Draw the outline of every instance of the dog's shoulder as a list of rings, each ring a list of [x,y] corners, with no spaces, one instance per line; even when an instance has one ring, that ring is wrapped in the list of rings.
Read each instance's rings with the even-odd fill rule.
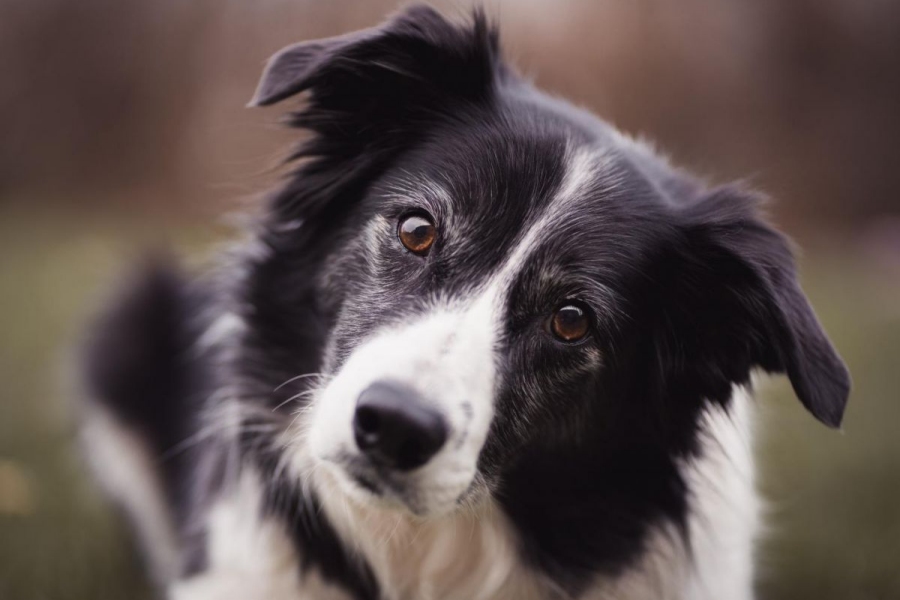
[[[204,303],[209,299],[202,286],[184,276],[170,259],[152,258],[132,268],[91,324],[79,349],[78,393],[81,443],[94,474],[126,516],[144,550],[155,578],[164,583],[181,569],[180,531],[189,511],[189,485],[194,453],[184,452],[182,446],[194,437],[204,387],[211,385],[203,378],[205,358],[196,351],[203,328]]]

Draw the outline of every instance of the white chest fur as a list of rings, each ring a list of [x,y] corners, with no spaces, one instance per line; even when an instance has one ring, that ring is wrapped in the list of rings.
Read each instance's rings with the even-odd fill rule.
[[[170,597],[174,600],[297,600],[310,598],[326,600],[344,600],[348,598],[341,588],[326,583],[316,571],[301,573],[299,557],[281,522],[274,518],[268,519],[261,518],[262,486],[254,469],[245,466],[234,484],[211,508],[206,517],[207,545],[207,569],[196,576],[176,582],[170,589]]]
[[[349,502],[325,503],[327,513],[341,538],[368,561],[380,583],[385,597],[395,600],[417,599],[426,600],[520,599],[525,600],[551,597],[549,584],[524,565],[520,559],[514,534],[504,515],[490,502],[483,502],[476,508],[468,508],[443,517],[421,520],[384,509],[363,508]]]

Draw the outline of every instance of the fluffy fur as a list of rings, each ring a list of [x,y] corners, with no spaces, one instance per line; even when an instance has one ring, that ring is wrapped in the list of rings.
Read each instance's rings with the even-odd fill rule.
[[[452,24],[428,7],[412,7],[375,29],[289,47],[271,59],[252,104],[267,105],[306,94],[289,121],[310,134],[293,156],[298,168],[272,196],[249,241],[224,257],[219,270],[191,280],[165,264],[148,265],[96,324],[85,354],[84,441],[100,480],[132,520],[161,589],[178,600],[325,598],[743,599],[752,597],[752,557],[757,518],[751,451],[751,372],[786,372],[801,402],[825,425],[839,426],[850,380],[799,288],[788,242],[759,217],[755,195],[736,187],[708,188],[594,116],[535,90],[501,60],[496,30],[478,13],[471,24]],[[415,406],[440,416],[447,440],[425,464],[408,471],[383,466],[358,448],[352,424],[362,390],[385,380],[402,386]],[[436,224],[437,240],[425,257],[406,251],[397,237],[398,222],[409,214],[426,215]],[[589,335],[575,344],[556,340],[547,324],[555,310],[575,301],[589,318]]]

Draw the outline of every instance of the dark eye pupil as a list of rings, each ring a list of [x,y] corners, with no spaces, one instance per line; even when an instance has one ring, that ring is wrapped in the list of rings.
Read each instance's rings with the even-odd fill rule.
[[[554,335],[565,341],[576,341],[582,338],[587,334],[588,328],[588,321],[583,309],[574,305],[566,305],[556,311],[553,317],[551,325]]]
[[[572,306],[568,306],[561,309],[558,313],[558,319],[561,329],[566,331],[573,330],[577,330],[580,326],[583,320],[583,311],[576,307]]]
[[[411,235],[415,238],[420,239],[426,239],[429,235],[430,225],[424,224],[416,227],[411,231]]]
[[[577,307],[571,306],[560,308],[559,315],[562,324],[571,326],[575,325],[579,322],[583,315],[583,311]]]

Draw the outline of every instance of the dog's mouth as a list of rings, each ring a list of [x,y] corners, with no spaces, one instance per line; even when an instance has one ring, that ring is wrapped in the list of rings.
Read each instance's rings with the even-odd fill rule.
[[[423,517],[450,512],[467,501],[473,493],[475,485],[472,479],[463,487],[442,482],[439,474],[432,475],[423,473],[398,473],[383,470],[369,463],[362,457],[345,454],[322,459],[324,470],[346,497],[359,505],[406,512],[418,517]]]
[[[364,490],[375,496],[381,496],[383,493],[383,488],[375,479],[365,474],[349,472],[349,474],[354,483],[355,483]]]
[[[376,467],[366,464],[366,460],[345,454],[324,460],[330,466],[328,470],[346,495],[360,504],[381,506],[408,510],[416,515],[424,512],[415,500],[416,495],[411,488],[410,484],[397,481],[390,473],[380,472]]]

